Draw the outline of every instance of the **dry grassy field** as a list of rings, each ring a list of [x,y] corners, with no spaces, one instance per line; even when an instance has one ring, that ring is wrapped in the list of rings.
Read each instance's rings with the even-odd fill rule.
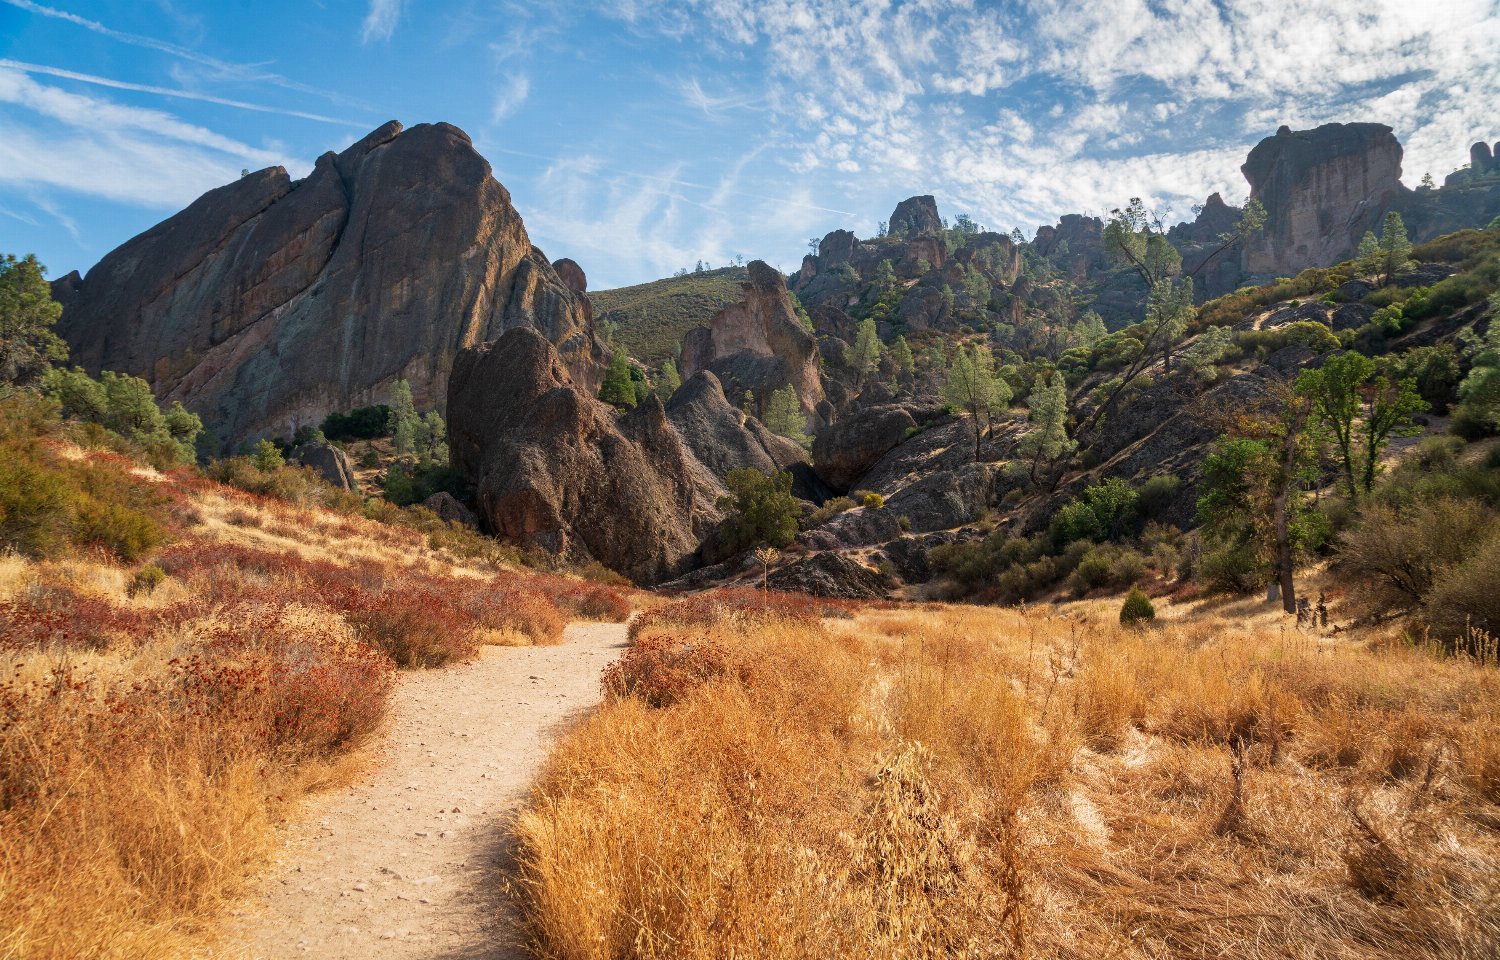
[[[413,529],[245,493],[179,470],[164,476],[113,454],[46,439],[28,442],[21,465],[31,489],[76,472],[80,491],[107,484],[158,544],[131,563],[83,544],[46,560],[0,555],[0,958],[179,957],[212,940],[216,914],[264,858],[272,826],[307,789],[341,783],[385,716],[398,667],[433,667],[472,657],[481,644],[555,644],[569,619],[624,619],[630,606],[616,589],[561,576],[541,576],[468,561]],[[77,532],[126,522],[106,517]]]
[[[608,702],[561,743],[518,826],[521,849],[516,884],[539,956],[573,959],[641,957],[1166,957],[1491,958],[1500,950],[1500,674],[1493,663],[1439,656],[1380,635],[1325,637],[1302,633],[1251,601],[1175,605],[1146,630],[1120,628],[1113,603],[1024,610],[941,606],[849,609],[743,592],[681,600],[636,620],[636,645],[607,676]]]

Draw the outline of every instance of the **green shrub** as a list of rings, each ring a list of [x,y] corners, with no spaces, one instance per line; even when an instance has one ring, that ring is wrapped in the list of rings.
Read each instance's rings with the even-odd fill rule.
[[[388,405],[381,404],[356,409],[347,413],[335,412],[329,414],[323,421],[320,428],[329,441],[367,440],[388,435],[388,426],[390,418],[390,409]]]
[[[1145,564],[1140,554],[1131,549],[1114,545],[1105,545],[1088,550],[1082,557],[1072,575],[1074,589],[1081,593],[1090,589],[1123,587],[1137,582],[1145,574]]]
[[[869,509],[878,510],[884,508],[884,499],[881,494],[874,492],[867,492],[859,499],[862,506]]]
[[[163,569],[154,563],[149,563],[142,566],[136,573],[132,581],[129,592],[132,596],[141,593],[149,594],[154,592],[157,587],[166,580],[167,575]]]
[[[840,496],[829,500],[802,519],[801,526],[804,530],[813,529],[821,526],[835,516],[853,508],[857,505],[852,499],[846,496]]]
[[[1247,546],[1228,544],[1204,553],[1198,563],[1197,574],[1200,582],[1210,591],[1240,594],[1252,592],[1264,584],[1266,572],[1264,566],[1256,556],[1254,550]]]
[[[1445,571],[1437,580],[1427,598],[1421,618],[1433,634],[1450,648],[1465,649],[1476,632],[1482,632],[1493,638],[1500,637],[1500,592],[1497,588],[1496,575],[1500,568],[1500,535],[1493,534],[1466,559]]]
[[[279,447],[269,439],[261,438],[252,448],[248,456],[249,463],[259,470],[268,472],[278,470],[287,464]]]
[[[1137,501],[1141,514],[1148,518],[1157,517],[1169,510],[1176,498],[1181,485],[1180,478],[1172,474],[1158,474],[1152,476],[1139,488]]]
[[[784,471],[768,474],[751,467],[730,471],[726,479],[729,495],[719,499],[718,508],[728,514],[720,527],[727,548],[735,552],[764,544],[784,548],[796,535],[800,511],[797,500],[791,495],[792,475]]]
[[[1122,605],[1119,618],[1122,625],[1129,627],[1136,627],[1145,625],[1154,621],[1155,617],[1154,607],[1149,598],[1137,588],[1132,588]]]
[[[1495,538],[1499,529],[1494,513],[1481,504],[1470,500],[1446,498],[1415,504],[1403,511],[1379,502],[1366,505],[1358,525],[1340,536],[1337,568],[1375,612],[1411,610],[1423,605],[1448,571],[1466,562],[1483,544]]]

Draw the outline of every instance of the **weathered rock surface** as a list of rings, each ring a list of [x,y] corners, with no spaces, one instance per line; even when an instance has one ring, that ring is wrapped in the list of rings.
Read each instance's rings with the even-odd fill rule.
[[[1329,123],[1310,131],[1293,131],[1284,126],[1253,148],[1241,169],[1251,186],[1251,195],[1265,205],[1267,218],[1264,230],[1247,245],[1245,263],[1248,272],[1258,274],[1292,275],[1305,268],[1334,264],[1352,255],[1364,231],[1378,228],[1378,221],[1405,190],[1400,181],[1403,149],[1387,125],[1368,123]]]
[[[888,223],[888,235],[911,239],[922,237],[939,237],[943,227],[934,196],[929,195],[911,197],[900,202],[893,212]]]
[[[902,536],[899,516],[893,511],[885,508],[877,509],[860,507],[840,513],[815,529],[806,531],[799,535],[798,542],[813,549],[830,549],[853,548],[884,543]]]
[[[506,191],[463,131],[444,123],[404,128],[391,121],[339,154],[325,153],[307,178],[293,182],[281,167],[265,169],[207,193],[181,212],[108,253],[82,280],[73,274],[54,285],[64,311],[59,327],[76,361],[92,371],[108,368],[145,377],[163,400],[179,400],[203,416],[213,434],[229,445],[259,435],[290,435],[299,425],[317,424],[326,413],[382,401],[394,380],[406,378],[420,407],[443,407],[454,354],[517,327],[533,327],[554,343],[578,384],[596,385],[603,355],[592,328],[587,300],[532,245]]]
[[[819,402],[824,399],[816,340],[798,321],[783,275],[762,261],[752,261],[747,268],[749,275],[742,300],[718,312],[707,326],[691,330],[684,339],[680,368],[684,378],[704,369],[716,374],[726,392],[737,397],[749,390],[763,410],[772,392],[790,384],[796,391],[804,411],[812,417]]]
[[[784,566],[771,572],[768,578],[768,586],[772,589],[837,599],[877,599],[886,597],[886,586],[883,578],[876,572],[840,553],[828,551],[817,553]]]
[[[345,451],[328,443],[308,443],[297,447],[293,452],[292,458],[294,462],[314,469],[331,485],[347,490],[357,490],[358,486],[351,463]]]
[[[678,576],[691,567],[698,542],[694,524],[710,508],[695,495],[691,454],[684,449],[659,400],[654,395],[623,417],[576,386],[557,350],[535,330],[517,327],[494,342],[462,351],[455,361],[447,399],[452,465],[475,485],[480,513],[495,534],[577,559],[595,559],[639,582],[652,583]]]
[[[750,468],[769,473],[790,469],[793,465],[807,463],[807,454],[797,443],[773,433],[757,420],[748,416],[728,402],[718,378],[708,371],[700,371],[687,379],[666,404],[666,414],[686,447],[721,484],[731,470]]]
[[[813,444],[813,459],[819,473],[831,487],[837,490],[849,490],[856,480],[888,452],[900,444],[917,423],[910,410],[901,405],[881,405],[861,408],[819,431]]]
[[[480,526],[477,515],[450,493],[444,490],[433,494],[423,501],[422,506],[430,510],[443,520],[476,529]]]

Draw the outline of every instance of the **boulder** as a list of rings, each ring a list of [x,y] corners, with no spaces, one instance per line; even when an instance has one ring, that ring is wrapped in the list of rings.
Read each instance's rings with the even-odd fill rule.
[[[325,442],[316,442],[301,445],[294,450],[292,457],[293,461],[316,470],[323,479],[333,486],[352,491],[358,490],[358,484],[349,458],[344,450]]]
[[[910,197],[900,202],[893,212],[889,221],[887,235],[908,240],[923,237],[934,238],[940,236],[943,228],[934,197],[930,195]]]
[[[926,583],[932,579],[933,572],[928,559],[928,544],[921,539],[913,537],[902,537],[884,545],[877,556],[887,562],[901,580],[907,583]]]
[[[878,573],[837,552],[828,551],[813,554],[774,570],[769,574],[768,584],[771,589],[837,599],[880,599],[887,595],[884,578]]]
[[[1310,131],[1293,131],[1284,126],[1253,148],[1241,169],[1251,186],[1251,195],[1265,206],[1267,217],[1264,229],[1246,248],[1245,266],[1249,273],[1290,276],[1307,268],[1331,265],[1352,256],[1364,231],[1377,230],[1385,211],[1407,191],[1400,181],[1403,150],[1389,126],[1372,123],[1327,124]]]
[[[937,470],[926,474],[889,496],[883,511],[908,518],[910,529],[918,533],[949,529],[978,520],[994,499],[996,470],[987,463],[970,463],[956,469]]]
[[[516,328],[492,343],[463,350],[455,360],[448,397],[450,449],[453,467],[476,488],[479,512],[496,535],[576,559],[595,559],[638,582],[653,583],[679,576],[694,565],[695,521],[713,506],[702,503],[692,481],[691,455],[683,447],[660,401],[652,395],[623,418],[575,384],[562,358],[549,341],[530,328]]]
[[[719,380],[710,371],[699,371],[687,379],[673,395],[666,407],[666,414],[687,449],[722,483],[731,470],[751,468],[768,473],[791,469],[794,464],[807,463],[807,452],[794,441],[773,433],[756,419],[748,416],[728,402]]]
[[[798,319],[782,274],[762,261],[752,261],[747,268],[749,274],[742,299],[716,313],[707,327],[690,330],[684,339],[679,369],[685,378],[705,369],[715,374],[727,395],[738,397],[749,391],[763,408],[772,392],[790,384],[796,391],[803,410],[810,416],[824,398],[817,342]]]
[[[478,529],[478,516],[450,493],[445,490],[433,494],[423,501],[422,506],[430,510],[440,518],[446,521],[474,529]]]
[[[900,444],[917,424],[910,411],[903,405],[883,405],[863,408],[841,418],[818,432],[813,447],[813,460],[819,473],[834,490],[847,490],[885,454]]]
[[[521,326],[534,328],[555,345],[577,384],[597,386],[605,357],[592,329],[587,298],[569,287],[530,240],[508,194],[463,131],[443,123],[404,128],[391,121],[341,153],[324,153],[306,179],[294,182],[280,166],[262,170],[210,191],[178,213],[108,254],[81,279],[70,277],[56,286],[65,308],[58,327],[77,363],[95,373],[106,368],[144,377],[162,401],[179,400],[200,416],[226,447],[262,435],[291,435],[299,426],[319,423],[327,413],[384,401],[396,379],[408,380],[418,407],[441,409],[446,402],[449,372],[457,350]]]
[[[799,535],[799,542],[816,549],[843,548],[853,548],[880,544],[901,537],[902,533],[898,513],[887,508],[875,509],[860,507],[836,515],[817,528]]]

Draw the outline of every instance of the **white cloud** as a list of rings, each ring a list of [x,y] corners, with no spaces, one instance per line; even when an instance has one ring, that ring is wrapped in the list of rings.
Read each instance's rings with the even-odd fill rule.
[[[530,93],[530,80],[526,74],[514,74],[508,78],[505,84],[498,92],[492,108],[491,121],[497,123],[513,113],[523,105]]]
[[[246,144],[161,111],[124,105],[41,84],[17,70],[0,68],[0,102],[29,115],[24,120],[13,115],[0,115],[0,182],[53,188],[147,207],[173,209],[183,206],[208,189],[233,180],[242,167],[293,166],[281,154]]]
[[[369,8],[361,28],[361,39],[363,43],[389,40],[393,35],[400,18],[403,0],[370,0]]]

